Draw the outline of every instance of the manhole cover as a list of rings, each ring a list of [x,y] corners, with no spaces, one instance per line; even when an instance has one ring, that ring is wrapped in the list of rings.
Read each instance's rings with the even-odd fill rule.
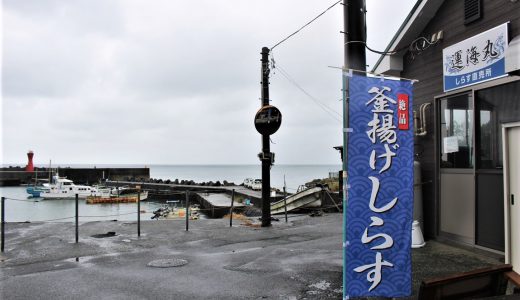
[[[150,267],[163,268],[175,267],[179,267],[187,264],[188,262],[187,260],[181,259],[162,259],[158,260],[155,260],[148,263],[149,268]]]

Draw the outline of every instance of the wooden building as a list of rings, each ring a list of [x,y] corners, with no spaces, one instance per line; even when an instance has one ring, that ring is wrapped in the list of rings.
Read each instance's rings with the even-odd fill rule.
[[[388,46],[386,52],[398,50],[397,54],[382,56],[373,68],[372,72],[420,80],[414,86],[414,108],[418,122],[416,128],[416,152],[422,168],[423,194],[424,235],[430,239],[447,239],[505,255],[506,262],[512,262],[518,273],[520,268],[520,170],[520,71],[520,0],[419,0]],[[494,68],[502,69],[501,73]]]

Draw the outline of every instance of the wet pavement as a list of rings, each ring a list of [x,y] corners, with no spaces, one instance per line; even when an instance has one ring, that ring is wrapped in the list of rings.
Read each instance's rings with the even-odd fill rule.
[[[89,299],[93,298],[110,299],[342,299],[342,214],[329,214],[321,217],[291,216],[288,223],[275,221],[271,228],[262,228],[243,220],[234,220],[234,227],[229,228],[229,219],[210,219],[190,221],[190,231],[186,233],[184,220],[145,221],[141,223],[141,237],[137,237],[137,227],[135,222],[106,221],[82,223],[79,228],[80,238],[76,245],[74,223],[6,223],[6,242],[5,251],[0,258],[0,299]],[[413,300],[422,280],[502,263],[499,257],[471,248],[461,248],[429,240],[424,248],[413,249]]]

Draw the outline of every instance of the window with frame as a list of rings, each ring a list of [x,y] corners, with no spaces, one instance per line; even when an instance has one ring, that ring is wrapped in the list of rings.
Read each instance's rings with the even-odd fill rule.
[[[473,106],[471,94],[463,94],[459,95],[440,99],[440,138],[441,156],[440,158],[441,168],[473,168],[474,163],[473,152]]]
[[[501,125],[505,123],[520,121],[520,81],[514,82],[482,90],[476,91],[475,95],[476,99],[477,137],[477,167],[480,169],[502,169],[503,165],[502,152],[502,134]]]

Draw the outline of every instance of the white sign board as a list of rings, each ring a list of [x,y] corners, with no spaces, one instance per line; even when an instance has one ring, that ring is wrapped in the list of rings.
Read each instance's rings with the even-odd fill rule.
[[[448,154],[446,153],[451,153],[458,152],[459,150],[458,140],[457,136],[452,136],[450,137],[445,137],[443,141],[443,153]]]
[[[444,91],[448,91],[456,89],[501,77],[506,76],[505,67],[505,52],[508,46],[508,22],[460,42],[444,49],[443,50],[443,67]]]

